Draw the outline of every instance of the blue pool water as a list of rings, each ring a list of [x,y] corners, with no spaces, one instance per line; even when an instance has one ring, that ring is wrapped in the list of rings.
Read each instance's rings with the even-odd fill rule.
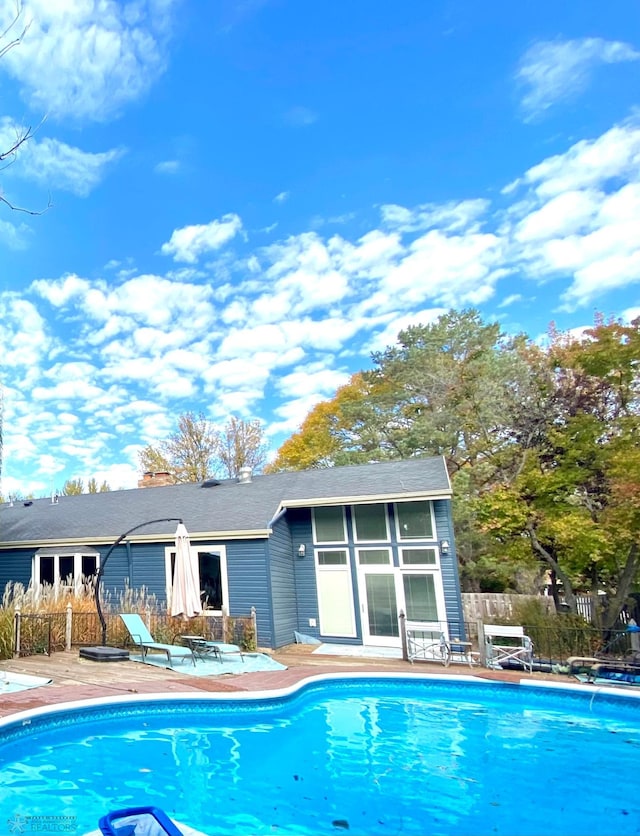
[[[208,834],[347,834],[353,836],[400,834],[475,836],[541,834],[626,836],[640,833],[640,701],[599,693],[588,694],[522,686],[421,679],[357,679],[309,684],[296,694],[264,700],[158,700],[69,711],[31,720],[30,726],[5,726],[0,732],[0,827],[20,816],[71,817],[75,834],[95,829],[100,814],[136,804],[156,804],[174,818]]]

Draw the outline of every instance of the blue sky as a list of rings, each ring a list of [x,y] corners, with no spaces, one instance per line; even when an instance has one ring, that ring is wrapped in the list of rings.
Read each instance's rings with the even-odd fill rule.
[[[392,343],[400,327],[432,320],[447,309],[474,306],[509,332],[523,331],[539,339],[553,320],[562,331],[589,326],[596,311],[628,320],[640,314],[640,11],[636,0],[570,3],[457,0],[303,0],[24,0],[21,16],[5,43],[29,25],[23,41],[0,58],[0,150],[10,148],[19,129],[31,125],[35,134],[0,176],[1,196],[16,206],[47,212],[31,216],[0,204],[0,323],[5,436],[2,492],[45,495],[71,478],[107,480],[113,489],[137,485],[139,448],[170,435],[183,411],[202,412],[222,426],[231,414],[262,420],[273,450],[297,428],[313,404],[332,396],[354,371],[370,366],[370,353]],[[6,30],[15,12],[15,0],[0,0],[0,25]]]

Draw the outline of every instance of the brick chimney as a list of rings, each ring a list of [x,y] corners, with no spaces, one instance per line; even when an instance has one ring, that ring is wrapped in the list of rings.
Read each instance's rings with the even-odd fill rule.
[[[149,471],[144,473],[142,478],[138,482],[138,487],[141,488],[165,486],[175,484],[175,480],[170,473],[165,471],[157,472],[151,472]]]

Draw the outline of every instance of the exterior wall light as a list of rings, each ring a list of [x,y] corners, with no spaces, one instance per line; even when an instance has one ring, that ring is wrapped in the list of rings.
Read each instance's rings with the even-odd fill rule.
[[[305,544],[300,544],[297,553],[299,558],[304,558],[306,553],[306,549]]]
[[[442,554],[447,554],[449,553],[450,545],[448,539],[444,539],[440,541],[440,549]]]

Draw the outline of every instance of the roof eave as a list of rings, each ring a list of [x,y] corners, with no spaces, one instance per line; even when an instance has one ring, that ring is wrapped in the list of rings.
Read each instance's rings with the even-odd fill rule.
[[[86,548],[94,548],[98,545],[112,545],[117,539],[119,535],[109,535],[89,538],[91,542],[87,543],[88,537],[16,541],[3,541],[0,545],[0,551],[15,548],[63,548],[75,546]],[[191,543],[216,540],[261,539],[267,539],[272,532],[268,529],[254,529],[256,530],[195,532],[188,533]],[[173,535],[166,534],[150,535],[128,536],[122,543],[142,543],[173,542]]]
[[[339,505],[374,504],[385,502],[397,502],[421,500],[448,500],[452,498],[452,489],[448,488],[435,491],[416,491],[394,492],[387,494],[333,496],[329,497],[319,497],[302,499],[282,500],[274,517],[279,515],[282,510],[289,508],[296,508]]]

